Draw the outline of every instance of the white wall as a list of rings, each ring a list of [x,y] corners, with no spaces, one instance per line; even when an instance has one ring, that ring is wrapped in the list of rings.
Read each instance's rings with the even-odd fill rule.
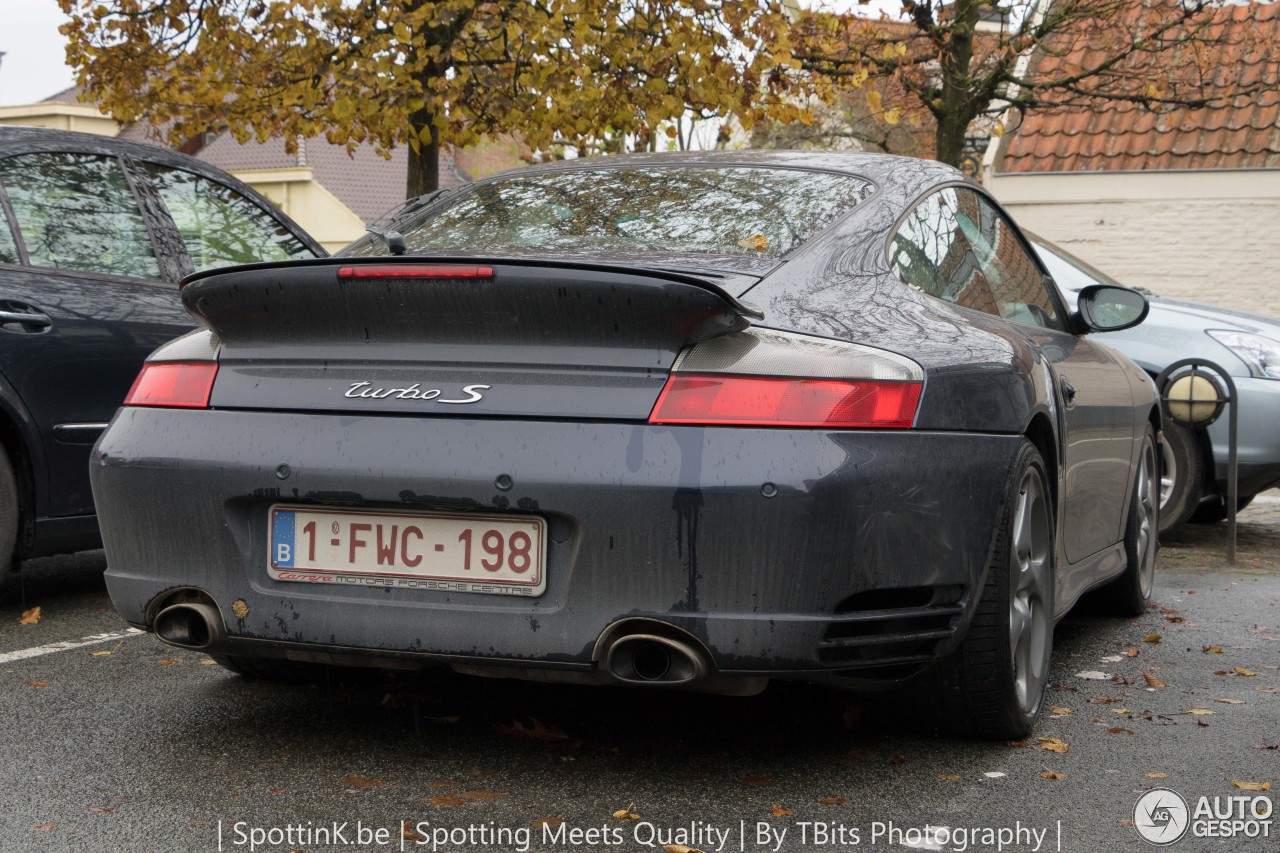
[[[987,177],[986,185],[1023,226],[1058,244],[1125,283],[1146,287],[1159,294],[1280,316],[1280,170],[1002,174]]]

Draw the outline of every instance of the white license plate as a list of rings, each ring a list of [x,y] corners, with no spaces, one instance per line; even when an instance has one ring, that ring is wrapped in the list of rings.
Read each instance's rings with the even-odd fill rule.
[[[346,512],[281,506],[271,508],[269,575],[275,580],[360,586],[386,586],[445,591],[538,596],[545,591],[546,520],[533,516],[499,516],[467,514]]]

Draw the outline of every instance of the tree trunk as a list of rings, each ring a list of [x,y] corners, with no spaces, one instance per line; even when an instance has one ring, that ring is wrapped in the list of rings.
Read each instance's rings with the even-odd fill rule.
[[[945,113],[938,117],[935,141],[935,156],[938,161],[959,168],[970,119],[967,114],[955,113]]]
[[[411,115],[411,125],[416,134],[423,127],[430,127],[430,142],[420,143],[416,151],[411,146],[408,153],[408,166],[406,190],[406,199],[410,199],[439,189],[439,158],[440,151],[439,130],[430,119],[428,114],[420,125],[418,117],[426,111]]]
[[[959,168],[968,126],[976,114],[970,89],[970,73],[974,49],[974,38],[979,16],[979,0],[956,0],[951,9],[953,20],[950,29],[949,49],[941,57],[941,95],[935,114],[937,125],[935,156],[940,161]]]

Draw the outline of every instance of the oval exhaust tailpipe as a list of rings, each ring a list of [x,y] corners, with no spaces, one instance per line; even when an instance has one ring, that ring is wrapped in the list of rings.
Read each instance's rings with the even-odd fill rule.
[[[606,659],[606,667],[615,680],[628,684],[654,686],[673,686],[690,685],[705,678],[709,669],[702,657],[692,646],[674,639],[651,634],[629,634],[619,638],[610,645]]]
[[[195,650],[208,650],[222,645],[226,637],[222,619],[217,609],[207,603],[190,602],[171,605],[157,615],[154,625],[155,634],[163,641],[172,645]]]

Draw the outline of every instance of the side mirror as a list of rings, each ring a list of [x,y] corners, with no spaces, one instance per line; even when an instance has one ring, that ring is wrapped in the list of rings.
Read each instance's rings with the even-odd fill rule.
[[[1114,285],[1096,284],[1081,289],[1078,294],[1076,317],[1088,331],[1103,332],[1116,331],[1136,326],[1145,319],[1149,311],[1149,304],[1143,294],[1131,289]]]

